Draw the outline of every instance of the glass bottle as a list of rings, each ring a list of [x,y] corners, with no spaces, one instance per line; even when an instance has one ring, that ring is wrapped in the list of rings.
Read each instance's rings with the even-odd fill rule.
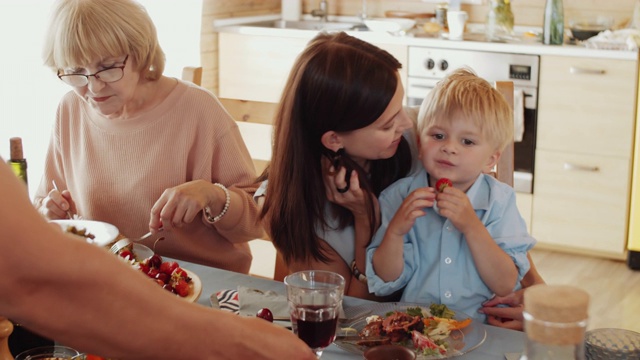
[[[23,154],[22,139],[18,137],[14,137],[10,139],[10,158],[8,162],[12,169],[14,173],[28,185],[27,168],[27,162]]]
[[[14,356],[26,350],[37,347],[46,346],[51,346],[55,343],[47,338],[41,336],[25,328],[17,323],[13,323],[13,331],[8,338],[8,348]],[[22,139],[18,137],[10,138],[10,159],[7,161],[16,176],[24,181],[25,185],[28,185],[27,168],[27,162],[23,150]]]
[[[485,32],[487,40],[492,41],[496,41],[509,36],[513,35],[514,17],[512,11],[511,12],[510,0],[490,0],[489,6],[489,10],[486,17],[485,28]]]
[[[564,25],[563,4],[562,0],[547,0],[546,2],[544,14],[543,35],[543,39],[542,40],[543,44],[552,45],[561,45],[564,41]]]
[[[524,325],[527,338],[520,360],[585,360],[585,349],[584,340],[588,316],[589,294],[577,287],[561,285],[548,285],[542,284],[526,288],[524,294]]]

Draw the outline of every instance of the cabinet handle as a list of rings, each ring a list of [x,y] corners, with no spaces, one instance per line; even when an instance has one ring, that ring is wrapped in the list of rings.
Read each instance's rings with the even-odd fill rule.
[[[564,167],[563,165],[564,170],[573,171],[583,171],[596,172],[600,171],[599,167],[595,166],[589,166],[574,164],[568,163],[564,163]]]
[[[434,89],[432,88],[436,85],[431,85],[417,84],[413,84],[410,86],[414,88],[427,89]]]
[[[605,70],[591,69],[582,68],[573,66],[571,66],[569,70],[571,74],[583,74],[600,75],[605,74]]]

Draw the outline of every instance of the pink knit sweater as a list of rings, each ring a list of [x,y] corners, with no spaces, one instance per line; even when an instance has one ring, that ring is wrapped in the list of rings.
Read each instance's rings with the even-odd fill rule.
[[[46,160],[45,171],[34,200],[38,205],[51,189],[52,179],[61,187],[69,190],[76,204],[78,213],[83,218],[103,221],[116,225],[124,236],[137,237],[147,232],[151,208],[164,190],[192,180],[201,179],[224,184],[232,191],[242,195],[243,203],[230,206],[244,206],[243,218],[234,226],[223,229],[206,223],[200,216],[187,226],[162,234],[167,239],[157,243],[156,251],[161,255],[245,273],[249,270],[252,258],[247,241],[261,236],[262,232],[258,219],[258,210],[252,198],[255,171],[252,161],[235,122],[211,93],[190,83],[179,81],[178,85],[160,105],[137,117],[121,121],[107,119],[98,114],[73,92],[66,94],[59,105]],[[147,246],[153,245],[153,240],[147,240]]]

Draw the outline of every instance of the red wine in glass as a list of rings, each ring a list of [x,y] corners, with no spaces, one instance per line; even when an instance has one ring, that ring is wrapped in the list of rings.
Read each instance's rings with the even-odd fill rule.
[[[296,307],[295,311],[293,327],[299,338],[305,342],[316,354],[319,358],[325,348],[329,346],[334,340],[337,327],[338,317],[338,309],[334,307],[304,305]]]
[[[337,323],[337,317],[331,319],[320,321],[298,320],[297,325],[298,337],[304,341],[311,349],[321,348],[326,348],[332,343],[335,338]]]

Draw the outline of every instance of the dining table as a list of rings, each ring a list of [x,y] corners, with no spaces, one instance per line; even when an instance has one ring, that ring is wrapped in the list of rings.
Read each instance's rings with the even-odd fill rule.
[[[247,275],[179,260],[180,266],[192,272],[198,276],[202,284],[202,292],[196,303],[212,308],[210,297],[219,291],[224,290],[235,289],[239,286],[266,291],[273,291],[280,294],[286,294],[285,283],[261,277]],[[478,324],[486,329],[486,338],[482,344],[468,353],[455,357],[461,360],[477,360],[518,359],[520,354],[523,350],[526,339],[524,332],[506,329],[485,324]],[[362,354],[355,354],[344,350],[332,343],[322,354],[322,360],[348,360],[363,359]],[[343,302],[344,311],[351,307],[360,306],[375,302],[353,297],[345,296]]]

